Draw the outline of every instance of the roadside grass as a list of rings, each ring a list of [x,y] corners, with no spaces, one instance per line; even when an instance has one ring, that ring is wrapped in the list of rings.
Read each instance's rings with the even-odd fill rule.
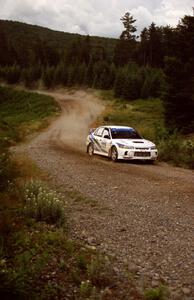
[[[114,124],[134,127],[144,138],[149,139],[156,143],[159,153],[159,160],[168,162],[176,166],[184,167],[194,169],[194,136],[184,136],[176,132],[170,133],[165,126],[164,122],[163,109],[162,103],[160,99],[148,99],[144,100],[140,99],[133,101],[129,101],[114,98],[112,91],[97,91],[96,94],[105,101],[107,108],[103,116],[98,120],[98,124],[107,124],[111,125]]]
[[[3,139],[11,144],[23,140],[27,135],[47,126],[48,126],[49,122],[49,118],[55,115],[60,111],[59,107],[52,97],[47,96],[36,93],[33,93],[20,90],[15,90],[9,87],[0,87],[0,140],[4,140]]]
[[[81,206],[86,205],[90,205],[88,206],[94,207],[98,206],[98,204],[96,200],[91,198],[87,197],[78,191],[74,190],[68,190],[65,192],[69,199],[70,198],[72,200],[73,204],[80,204]]]
[[[151,288],[146,290],[144,294],[146,300],[165,300],[169,299],[169,292],[165,286],[161,285],[159,287],[155,288]]]
[[[19,172],[17,175],[17,182],[19,183],[21,178],[21,180],[22,182],[24,177],[25,179],[25,180],[33,178],[39,178],[44,181],[45,180],[47,180],[48,176],[48,174],[39,168],[34,161],[33,161],[23,153],[16,153],[12,154],[12,161],[13,161],[16,168]]]
[[[101,94],[102,98],[105,99],[109,107],[109,111],[103,116],[103,123],[111,125],[114,124],[129,126],[134,127],[140,134],[146,138],[155,139],[155,132],[157,128],[161,128],[161,130],[164,130],[163,110],[162,105],[160,99],[140,99],[132,101],[127,101],[123,99],[118,99],[114,98],[111,91],[102,91]]]
[[[22,229],[13,233],[6,245],[8,260],[5,256],[0,258],[1,269],[0,274],[1,281],[0,286],[0,294],[5,300],[12,297],[15,299],[119,299],[118,294],[121,287],[116,285],[118,281],[116,277],[109,258],[101,256],[94,250],[88,249],[78,243],[68,239],[66,233],[63,229],[54,227],[43,223],[33,223],[28,221],[28,225],[24,223]],[[131,292],[129,286],[125,285],[129,296]]]

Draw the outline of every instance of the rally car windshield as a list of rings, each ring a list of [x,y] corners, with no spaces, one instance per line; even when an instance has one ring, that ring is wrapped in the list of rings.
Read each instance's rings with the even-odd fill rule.
[[[111,128],[112,139],[142,139],[142,138],[138,133],[138,132],[133,129],[123,128],[113,128],[112,130]]]

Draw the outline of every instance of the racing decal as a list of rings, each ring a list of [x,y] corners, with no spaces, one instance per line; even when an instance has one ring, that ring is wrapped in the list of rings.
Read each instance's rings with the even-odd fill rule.
[[[94,146],[94,149],[97,151],[107,153],[101,146],[101,144],[96,140],[92,134],[89,136],[90,141],[93,142]]]

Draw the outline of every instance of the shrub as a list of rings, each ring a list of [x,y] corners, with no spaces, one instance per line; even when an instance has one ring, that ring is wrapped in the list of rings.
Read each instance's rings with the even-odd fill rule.
[[[9,185],[9,183],[13,180],[16,175],[16,168],[14,164],[10,159],[10,155],[8,150],[7,149],[3,147],[0,151],[0,191],[3,191],[7,189]],[[0,145],[1,147],[1,142]]]
[[[150,300],[163,300],[168,299],[169,293],[166,287],[162,285],[157,288],[153,288],[149,289],[146,291],[145,292],[145,299]]]
[[[37,181],[32,180],[26,184],[23,191],[25,203],[24,211],[26,215],[35,219],[38,221],[44,221],[48,223],[56,224],[60,224],[64,223],[65,215],[65,208],[64,201],[62,201],[61,196],[55,191],[49,190],[47,186],[42,183],[43,182]]]
[[[184,141],[180,136],[175,133],[171,135],[166,133],[163,138],[162,137],[159,143],[158,141],[159,155],[160,159],[164,161],[170,161],[174,163],[175,165],[180,166],[186,166],[190,168],[194,168],[194,143],[190,140],[188,140]]]
[[[85,281],[82,281],[80,285],[80,296],[86,299],[89,297],[90,297],[93,287],[94,288],[89,280]]]
[[[110,285],[111,281],[110,273],[111,267],[111,263],[109,260],[105,260],[102,256],[97,256],[96,258],[92,259],[90,263],[87,267],[87,270],[88,276],[92,284],[94,285],[102,288]]]
[[[183,163],[190,168],[194,169],[194,142],[193,142],[189,140],[182,143],[182,145],[181,150],[183,154]]]

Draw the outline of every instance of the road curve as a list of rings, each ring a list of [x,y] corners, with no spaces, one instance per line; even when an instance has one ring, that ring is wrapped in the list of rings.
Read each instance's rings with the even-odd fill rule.
[[[69,206],[72,238],[81,239],[105,252],[116,256],[118,263],[118,270],[124,267],[133,273],[138,285],[142,288],[148,284],[155,287],[162,283],[167,284],[171,291],[171,299],[194,299],[194,272],[193,259],[194,245],[193,241],[194,215],[194,172],[190,170],[175,168],[166,164],[149,165],[130,163],[114,163],[105,158],[95,156],[90,159],[85,152],[85,138],[90,126],[102,112],[104,108],[103,104],[92,93],[85,91],[64,92],[58,91],[49,94],[55,97],[62,107],[62,114],[49,128],[27,143],[18,147],[17,151],[26,154],[38,164],[41,168],[49,173],[52,180],[66,195],[66,191],[79,191],[87,200],[71,202]]]

